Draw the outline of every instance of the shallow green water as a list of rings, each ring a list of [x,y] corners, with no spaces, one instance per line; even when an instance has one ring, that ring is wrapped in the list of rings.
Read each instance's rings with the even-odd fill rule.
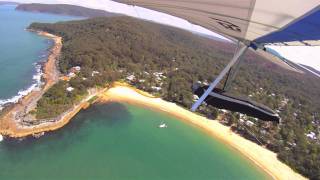
[[[34,76],[37,72],[36,71],[35,63],[45,58],[47,52],[46,50],[50,47],[50,43],[47,39],[25,30],[32,22],[54,22],[75,19],[80,19],[74,17],[53,15],[49,14],[24,12],[14,10],[16,6],[12,5],[0,5],[0,78],[0,107],[10,99],[9,101],[13,101],[17,99],[18,92],[22,93],[28,89],[33,84],[37,83]]]
[[[0,143],[0,179],[110,179],[114,180],[121,179],[181,179],[185,180],[192,179],[196,180],[217,179],[267,179],[267,175],[237,152],[222,143],[211,138],[201,130],[165,114],[126,104],[113,103],[105,105],[96,105],[78,114],[66,127],[37,139],[30,138],[22,141],[7,140]],[[166,122],[169,128],[157,128],[162,121]]]

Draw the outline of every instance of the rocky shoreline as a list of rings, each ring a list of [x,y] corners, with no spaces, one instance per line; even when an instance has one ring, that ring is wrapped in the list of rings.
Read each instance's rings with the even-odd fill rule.
[[[53,40],[54,44],[50,49],[47,61],[43,63],[42,70],[43,74],[41,78],[46,82],[41,86],[43,87],[33,89],[29,94],[25,96],[16,103],[14,104],[10,104],[6,107],[2,113],[0,121],[0,134],[7,136],[14,137],[18,134],[25,129],[36,128],[29,125],[36,124],[40,125],[42,123],[53,122],[53,119],[47,120],[36,120],[34,116],[30,112],[36,108],[37,102],[48,89],[59,80],[59,72],[57,66],[57,60],[60,54],[62,46],[62,38],[46,32],[28,29],[28,31],[36,33],[41,36],[43,36]]]

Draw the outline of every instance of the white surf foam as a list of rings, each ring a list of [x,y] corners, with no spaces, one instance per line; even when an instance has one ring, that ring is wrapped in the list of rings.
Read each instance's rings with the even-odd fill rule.
[[[6,104],[11,103],[17,103],[20,99],[24,97],[30,93],[34,90],[39,90],[39,89],[42,84],[41,78],[43,74],[42,72],[41,65],[37,63],[34,63],[36,69],[36,73],[37,74],[33,75],[33,84],[27,88],[22,90],[18,91],[17,95],[14,96],[10,98],[6,99],[0,99],[0,111],[3,109]]]

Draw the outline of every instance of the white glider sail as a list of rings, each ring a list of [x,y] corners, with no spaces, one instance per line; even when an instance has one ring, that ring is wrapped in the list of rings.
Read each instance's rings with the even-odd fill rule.
[[[309,45],[311,46],[320,45],[320,17],[320,0],[244,0],[116,0],[119,2],[143,7],[162,12],[185,19],[193,23],[201,26],[235,40],[252,42],[258,45],[264,44],[295,45]]]
[[[220,34],[238,43],[238,47],[233,58],[202,95],[193,105],[191,110],[194,111],[207,99],[226,74],[233,76],[233,69],[237,69],[238,64],[240,58],[250,46],[254,49],[261,48],[263,50],[265,45],[286,45],[291,46],[295,45],[304,46],[316,46],[320,45],[320,0],[114,0],[118,2],[154,10],[185,19],[192,23],[206,28],[212,31]],[[95,5],[90,1],[68,0],[59,0],[59,2],[91,8],[106,10],[103,7],[97,8],[97,3],[103,6],[104,0],[94,0]],[[251,103],[241,103],[238,105],[253,112],[248,114],[262,114],[266,117],[269,115],[261,108],[252,108]],[[240,100],[235,100],[225,103],[234,106]],[[216,95],[215,98],[222,102],[226,101],[231,98],[220,98]],[[274,114],[273,118],[279,119],[278,115]],[[229,77],[226,84],[228,85]]]
[[[264,45],[272,44],[273,45],[292,45],[313,46],[320,45],[320,0],[242,0],[118,0],[119,2],[139,6],[173,15],[184,19],[218,33],[238,42],[238,49],[233,58],[214,81],[210,85],[202,95],[193,105],[191,110],[194,111],[205,101],[222,79],[233,67],[239,60],[239,59],[249,47],[255,48],[264,48]],[[279,118],[276,113],[275,117]],[[264,113],[259,111],[258,113]]]

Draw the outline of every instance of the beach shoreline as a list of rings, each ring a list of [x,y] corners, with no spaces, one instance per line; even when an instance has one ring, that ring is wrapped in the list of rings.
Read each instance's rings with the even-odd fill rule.
[[[54,44],[50,49],[50,53],[48,56],[47,60],[42,68],[43,72],[42,78],[44,79],[45,83],[41,89],[32,91],[21,99],[20,99],[18,103],[13,104],[12,108],[3,114],[0,118],[0,135],[5,137],[16,138],[22,138],[30,136],[38,137],[42,135],[46,132],[54,131],[63,127],[82,109],[87,109],[90,105],[89,100],[100,93],[106,90],[108,88],[101,88],[99,89],[95,88],[94,92],[90,92],[82,101],[75,105],[60,116],[54,121],[42,122],[36,125],[23,125],[21,118],[16,114],[28,114],[25,109],[33,109],[36,107],[36,103],[49,88],[59,81],[59,77],[60,73],[57,66],[57,61],[60,55],[62,47],[62,38],[58,36],[42,31],[36,31],[28,28],[28,31],[36,33],[41,36],[43,36],[53,40]]]
[[[35,31],[31,29],[26,30],[32,32],[33,32],[41,36],[45,37],[54,41],[54,45],[50,48],[48,57],[42,68],[43,70],[43,75],[40,77],[44,79],[44,86],[40,89],[35,89],[25,96],[20,99],[17,103],[13,104],[12,108],[3,114],[0,118],[0,134],[11,137],[15,138],[22,137],[35,134],[42,131],[39,130],[33,130],[29,128],[23,128],[19,123],[19,119],[15,116],[19,113],[25,113],[26,109],[34,108],[37,102],[41,97],[44,93],[46,91],[59,80],[59,73],[58,69],[56,65],[58,57],[60,56],[62,45],[62,38],[46,32],[40,31]]]
[[[77,113],[83,109],[87,108],[90,104],[88,101],[96,95],[98,98],[98,103],[123,102],[141,106],[166,113],[176,117],[203,130],[215,139],[217,138],[238,151],[253,162],[273,178],[276,179],[307,179],[295,172],[288,166],[278,160],[277,155],[269,150],[250,141],[231,131],[229,127],[225,126],[214,120],[210,120],[206,118],[181,107],[173,103],[155,97],[145,92],[132,87],[124,83],[115,82],[111,88],[102,88],[92,94],[90,94],[79,103],[60,117],[57,121],[42,123],[38,125],[24,126],[20,123],[16,116],[17,112],[22,112],[32,104],[39,100],[44,93],[46,91],[59,80],[59,72],[57,66],[57,60],[60,55],[62,46],[62,38],[45,32],[32,31],[40,35],[54,40],[54,44],[50,51],[50,54],[43,68],[43,77],[45,81],[45,85],[39,91],[33,91],[14,105],[12,109],[2,116],[0,120],[0,134],[6,136],[14,138],[21,138],[32,135],[36,137],[45,132],[53,131],[61,128],[68,124]]]
[[[137,91],[133,88],[126,86],[116,85],[100,95],[99,103],[121,102],[140,106],[169,114],[185,122],[193,125],[201,129],[213,138],[218,139],[242,154],[274,179],[306,179],[305,177],[295,172],[288,166],[277,159],[277,155],[273,152],[246,139],[231,131],[229,127],[223,125],[216,120],[211,120],[200,115],[196,114],[173,103],[165,101],[160,98],[156,98],[145,96]]]

